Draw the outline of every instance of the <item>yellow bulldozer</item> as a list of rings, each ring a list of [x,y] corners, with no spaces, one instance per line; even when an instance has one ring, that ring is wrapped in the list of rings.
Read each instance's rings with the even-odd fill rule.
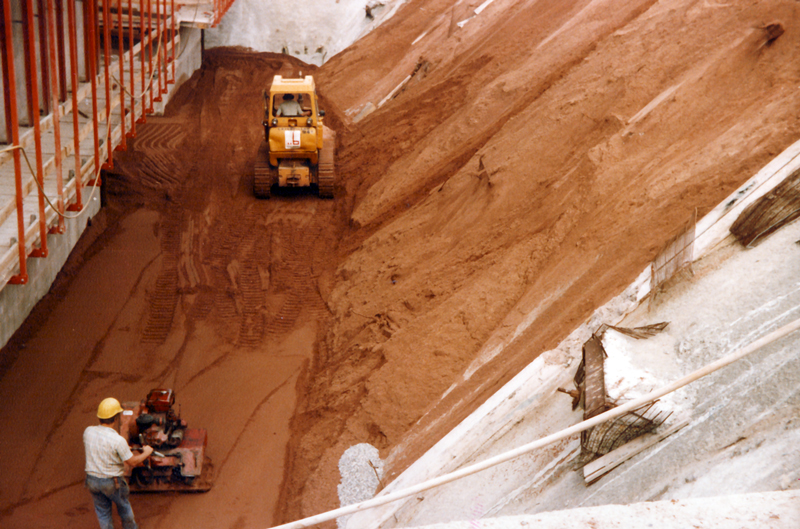
[[[320,110],[313,77],[307,76],[298,79],[286,78],[276,75],[268,92],[264,90],[264,120],[265,140],[260,146],[255,164],[253,190],[256,197],[269,198],[274,188],[316,187],[321,198],[333,198],[335,179],[334,157],[336,140],[334,131],[323,125],[324,110]]]

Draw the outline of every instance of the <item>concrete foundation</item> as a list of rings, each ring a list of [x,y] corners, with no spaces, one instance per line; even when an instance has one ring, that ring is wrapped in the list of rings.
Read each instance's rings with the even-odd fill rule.
[[[100,210],[101,204],[98,190],[87,204],[85,212],[77,218],[65,220],[66,230],[64,234],[47,235],[48,258],[31,258],[27,259],[28,283],[24,285],[6,285],[0,292],[0,344],[4,345],[22,324],[35,306],[49,290],[58,273],[63,266],[91,218]],[[87,195],[92,188],[86,188]]]

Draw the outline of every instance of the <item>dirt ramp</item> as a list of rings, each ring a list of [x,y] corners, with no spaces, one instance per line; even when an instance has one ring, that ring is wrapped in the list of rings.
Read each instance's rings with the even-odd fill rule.
[[[140,524],[149,527],[264,527],[274,521],[298,380],[314,356],[316,340],[330,313],[320,293],[330,288],[339,231],[345,225],[333,202],[306,195],[280,197],[260,202],[251,195],[252,161],[263,134],[261,93],[275,74],[296,75],[307,67],[287,57],[248,54],[236,49],[209,52],[203,66],[177,95],[164,117],[149,117],[125,152],[116,153],[114,171],[106,175],[108,228],[68,264],[47,301],[38,306],[24,330],[2,353],[13,361],[0,383],[0,393],[16,403],[4,413],[26,437],[2,434],[2,459],[14,462],[15,483],[7,483],[0,498],[0,524],[4,527],[58,527],[68,520],[84,527],[95,523],[89,495],[81,486],[83,475],[82,430],[95,422],[94,411],[99,400],[112,394],[123,401],[137,400],[155,386],[173,388],[184,420],[210,432],[207,453],[214,465],[215,484],[207,494],[136,495],[132,501]],[[49,395],[45,407],[39,395]]]

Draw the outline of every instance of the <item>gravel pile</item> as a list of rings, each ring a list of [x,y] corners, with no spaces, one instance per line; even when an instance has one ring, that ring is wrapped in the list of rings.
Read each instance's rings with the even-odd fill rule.
[[[343,454],[339,462],[339,467],[341,482],[338,486],[338,494],[341,506],[349,505],[370,499],[374,496],[380,481],[383,476],[383,463],[379,456],[378,449],[366,443],[350,446]],[[337,519],[337,528],[344,529],[349,516],[344,516]]]

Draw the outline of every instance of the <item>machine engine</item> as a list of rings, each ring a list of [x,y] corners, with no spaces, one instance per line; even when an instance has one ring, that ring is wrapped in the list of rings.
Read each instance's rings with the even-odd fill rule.
[[[199,490],[210,490],[210,465],[205,454],[207,442],[207,432],[203,429],[190,429],[174,408],[175,395],[172,389],[152,389],[146,398],[137,404],[125,403],[120,434],[127,439],[132,451],[140,451],[147,445],[154,447],[154,453],[144,464],[133,469],[130,474],[131,491]]]

